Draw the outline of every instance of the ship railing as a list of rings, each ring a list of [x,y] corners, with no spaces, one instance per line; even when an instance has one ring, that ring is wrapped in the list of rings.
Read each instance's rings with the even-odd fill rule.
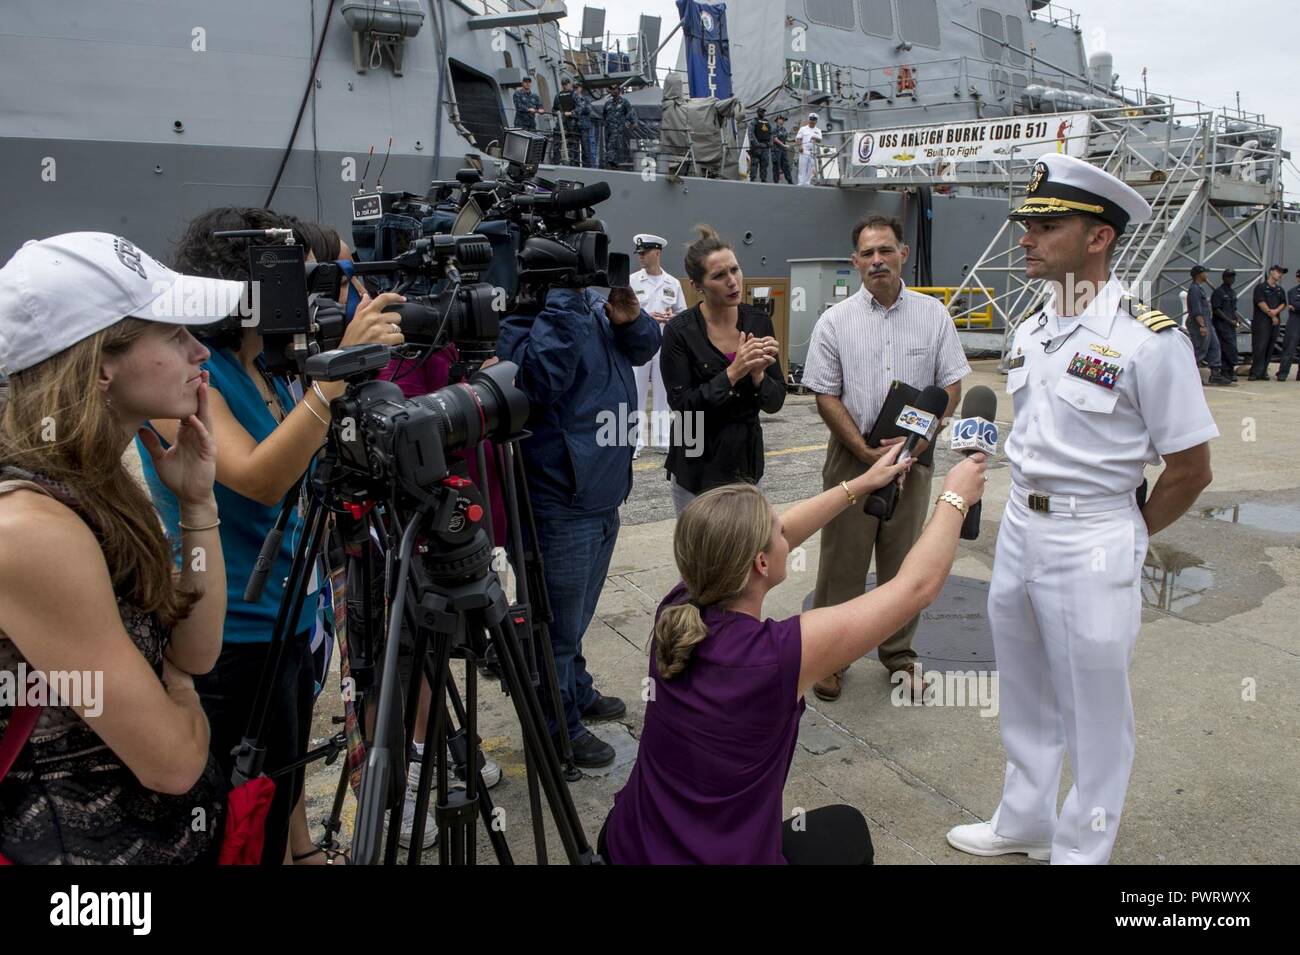
[[[1060,4],[1050,2],[1036,9],[1031,6],[1029,15],[1031,19],[1049,22],[1053,26],[1067,26],[1077,31],[1080,24],[1080,14]]]
[[[911,291],[931,296],[942,303],[959,328],[971,328],[976,327],[991,328],[993,324],[993,310],[992,301],[996,294],[996,289],[981,287],[968,287],[964,288],[947,286],[925,287],[908,287]],[[973,306],[967,307],[965,299],[959,292],[974,296],[984,295],[984,304],[978,307]]]
[[[563,59],[570,72],[589,81],[605,79],[625,80],[631,76],[639,76],[647,83],[653,83],[656,77],[649,67],[649,55],[656,51],[647,51],[646,36],[640,32],[621,34],[606,32],[598,36],[589,37],[558,31]]]

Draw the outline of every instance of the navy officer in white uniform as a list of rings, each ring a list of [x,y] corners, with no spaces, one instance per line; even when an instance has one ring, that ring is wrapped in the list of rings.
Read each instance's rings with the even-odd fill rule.
[[[1018,325],[1010,350],[1007,388],[1014,401],[1014,423],[1006,446],[1013,486],[999,529],[988,608],[999,675],[1001,734],[1007,759],[1001,800],[990,822],[959,826],[947,833],[950,845],[978,856],[1022,853],[1057,864],[1107,862],[1113,850],[1134,757],[1136,739],[1127,671],[1141,621],[1140,574],[1150,537],[1178,519],[1211,481],[1209,441],[1219,435],[1205,399],[1191,345],[1170,318],[1137,304],[1109,270],[1116,242],[1129,223],[1141,223],[1152,214],[1148,203],[1126,184],[1081,159],[1050,153],[1037,162],[1026,200],[1010,217],[1023,222],[1027,278],[1047,280],[1046,304]],[[1058,814],[1057,805],[1063,758],[1068,751],[1074,782]],[[1144,467],[1164,460],[1165,468],[1143,504]]]
[[[658,322],[661,332],[672,317],[686,308],[682,286],[678,280],[662,268],[662,252],[667,242],[663,237],[645,233],[634,235],[634,245],[641,268],[630,275],[630,284],[643,310]],[[661,371],[659,351],[649,362],[634,369],[640,412],[638,434],[634,457],[638,457],[647,443],[647,433],[653,450],[667,453],[671,438],[671,415]],[[647,416],[645,410],[648,384],[652,395],[651,415]]]

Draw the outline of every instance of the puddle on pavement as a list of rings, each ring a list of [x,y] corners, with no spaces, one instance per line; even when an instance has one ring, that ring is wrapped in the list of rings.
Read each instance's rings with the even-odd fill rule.
[[[1142,570],[1141,588],[1143,605],[1175,614],[1180,614],[1198,603],[1212,589],[1215,574],[1200,558],[1188,552],[1159,543],[1150,545]]]
[[[1288,504],[1279,504],[1247,501],[1231,505],[1216,507],[1200,508],[1201,517],[1232,523],[1238,523],[1265,530],[1281,533],[1300,533],[1300,505]]]

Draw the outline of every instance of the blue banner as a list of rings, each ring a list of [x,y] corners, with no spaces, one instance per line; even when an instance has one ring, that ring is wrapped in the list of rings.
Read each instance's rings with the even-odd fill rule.
[[[729,98],[733,95],[725,3],[709,4],[688,0],[676,0],[684,32],[690,97],[702,97]]]

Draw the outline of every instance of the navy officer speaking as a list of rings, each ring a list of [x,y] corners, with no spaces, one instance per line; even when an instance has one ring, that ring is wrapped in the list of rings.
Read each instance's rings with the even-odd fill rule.
[[[1136,746],[1127,669],[1141,623],[1140,575],[1149,538],[1183,514],[1211,480],[1209,441],[1219,434],[1206,403],[1190,342],[1170,318],[1137,305],[1109,269],[1117,240],[1130,222],[1141,223],[1152,213],[1146,200],[1124,183],[1081,159],[1050,153],[1037,162],[1026,200],[1010,217],[1025,223],[1026,277],[1048,281],[1046,304],[1019,324],[1010,347],[1007,389],[1014,399],[1014,423],[1006,447],[1012,478],[1011,494],[999,530],[988,608],[999,674],[1001,733],[1006,756],[1003,796],[990,822],[959,826],[947,833],[953,847],[980,856],[1021,853],[1058,863],[1107,863],[1116,838]],[[1164,459],[1165,468],[1145,503],[1140,502],[1144,467]],[[1068,751],[1074,782],[1058,815],[1057,802],[1063,758]]]

